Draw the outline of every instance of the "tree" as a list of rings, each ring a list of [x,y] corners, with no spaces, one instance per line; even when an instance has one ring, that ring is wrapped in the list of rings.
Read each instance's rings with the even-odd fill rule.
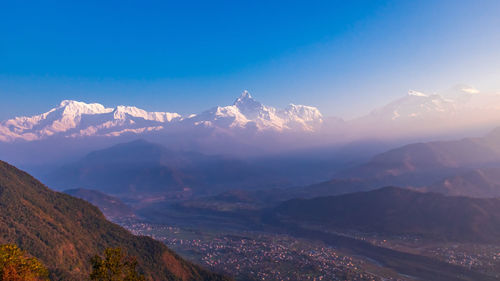
[[[45,266],[34,257],[30,257],[23,251],[13,244],[7,244],[3,245],[0,245],[0,280],[5,281],[43,281],[48,280],[48,271]]]
[[[93,281],[144,281],[145,277],[139,274],[136,269],[137,265],[137,262],[135,258],[124,255],[121,248],[107,248],[104,253],[104,257],[96,255],[91,259],[92,271],[89,278]]]

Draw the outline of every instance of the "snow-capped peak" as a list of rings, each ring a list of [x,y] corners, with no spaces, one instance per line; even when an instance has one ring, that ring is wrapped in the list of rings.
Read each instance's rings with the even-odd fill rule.
[[[62,114],[69,116],[78,116],[84,114],[97,114],[108,113],[114,110],[113,109],[104,107],[102,104],[96,103],[86,103],[78,101],[70,100],[63,100],[59,105],[59,109],[63,110]]]
[[[251,120],[256,118],[263,113],[267,111],[272,108],[263,105],[252,97],[249,92],[245,90],[240,96],[234,103],[233,106],[235,106],[246,118]]]
[[[26,140],[28,141],[42,139],[52,136],[73,137],[95,135],[103,135],[112,134],[117,132],[142,131],[149,131],[155,129],[160,128],[163,123],[169,122],[175,119],[180,119],[180,115],[176,113],[162,112],[147,112],[139,108],[126,106],[118,106],[115,108],[107,108],[98,103],[88,103],[71,100],[63,100],[58,107],[52,109],[45,113],[29,117],[17,117],[0,123],[0,141],[12,141],[18,139]],[[135,123],[142,120],[139,124]]]
[[[289,104],[286,108],[285,111],[288,115],[296,116],[304,120],[305,121],[310,121],[321,120],[323,116],[322,115],[320,111],[315,107],[302,105]]]
[[[392,102],[380,108],[373,110],[368,116],[361,118],[368,122],[390,122],[395,121],[402,122],[410,120],[437,120],[450,115],[455,114],[455,104],[453,100],[449,100],[437,94],[428,95],[418,91],[410,90],[406,96]]]
[[[301,131],[314,131],[322,121],[322,117],[317,108],[300,105],[291,105],[284,109],[277,109],[273,107],[264,105],[253,98],[248,91],[244,91],[235,101],[232,105],[221,107],[216,107],[201,114],[192,119],[197,124],[202,124],[206,126],[221,128],[252,128],[258,131],[265,131],[269,130],[280,131],[288,130]]]
[[[45,113],[29,117],[17,117],[0,123],[0,141],[12,141],[18,139],[29,141],[43,139],[53,136],[70,138],[86,136],[117,136],[127,133],[140,133],[186,127],[191,128],[196,128],[200,125],[218,128],[226,130],[234,128],[248,129],[261,131],[266,130],[281,131],[285,130],[312,131],[322,122],[322,117],[317,108],[293,104],[282,110],[262,104],[254,99],[248,91],[244,91],[235,101],[233,105],[218,107],[204,112],[198,115],[187,115],[184,119],[178,113],[162,112],[149,112],[133,106],[118,106],[114,108],[108,108],[98,103],[88,103],[72,100],[64,100],[56,107]],[[168,125],[173,123],[178,125]]]
[[[237,98],[233,104],[234,105],[238,107],[242,107],[250,105],[252,105],[255,107],[261,106],[261,103],[255,100],[247,90],[243,91],[241,95]]]
[[[241,94],[236,100],[234,103],[235,104],[240,103],[246,100],[254,100],[250,93],[246,90],[244,90]]]

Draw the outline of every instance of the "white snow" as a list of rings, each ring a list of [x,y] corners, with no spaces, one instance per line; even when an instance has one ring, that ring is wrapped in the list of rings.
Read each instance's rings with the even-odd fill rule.
[[[318,109],[314,107],[292,104],[282,110],[272,107],[264,105],[257,101],[245,90],[235,101],[232,106],[218,107],[207,111],[195,117],[197,124],[202,124],[206,125],[208,123],[202,121],[210,121],[211,126],[234,128],[245,128],[248,126],[253,126],[259,131],[273,130],[276,131],[293,130],[304,131],[311,131],[318,127],[322,122],[322,116]]]
[[[93,137],[116,137],[124,134],[171,133],[195,130],[208,134],[215,132],[229,133],[235,135],[242,131],[257,134],[268,132],[285,133],[335,132],[335,136],[350,137],[364,137],[374,135],[388,135],[420,132],[431,129],[441,131],[447,128],[457,128],[482,124],[500,124],[500,95],[487,95],[472,87],[464,85],[458,85],[441,94],[428,94],[411,90],[406,95],[383,106],[360,118],[346,121],[324,117],[317,108],[310,106],[290,104],[283,109],[265,105],[254,99],[248,91],[244,91],[231,105],[214,107],[199,114],[191,114],[183,116],[177,113],[167,112],[151,112],[132,106],[119,106],[109,108],[97,103],[87,103],[69,100],[62,101],[59,106],[39,115],[15,118],[0,122],[0,142],[12,142],[18,140],[31,141],[56,137],[70,138]],[[192,134],[198,137],[205,135]],[[250,134],[241,134],[246,137]]]
[[[322,116],[318,109],[312,107],[292,104],[285,109],[281,110],[261,104],[252,97],[248,91],[244,91],[232,105],[215,107],[200,114],[193,114],[182,117],[179,113],[163,112],[149,112],[133,106],[118,106],[114,108],[109,108],[97,103],[88,103],[70,100],[63,100],[58,107],[52,109],[45,113],[29,117],[17,117],[0,123],[0,141],[7,142],[18,140],[32,141],[56,136],[74,138],[96,136],[119,136],[126,133],[139,134],[152,131],[167,130],[169,124],[178,124],[182,127],[194,127],[198,126],[215,127],[226,129],[238,129],[255,128],[259,131],[272,130],[278,131],[289,130],[297,130],[312,131],[322,123]]]

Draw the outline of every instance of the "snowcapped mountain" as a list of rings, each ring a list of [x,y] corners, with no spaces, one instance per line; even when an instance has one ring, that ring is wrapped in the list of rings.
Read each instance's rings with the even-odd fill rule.
[[[410,90],[407,96],[401,98],[386,105],[381,108],[375,110],[369,115],[371,119],[380,120],[404,121],[422,119],[434,119],[443,117],[447,118],[455,114],[457,109],[456,102],[450,99],[447,99],[437,94],[429,95],[416,91]]]
[[[66,100],[61,102],[59,106],[48,111],[48,112],[30,117],[17,117],[0,123],[0,141],[9,142],[20,140],[29,141],[45,139],[52,137],[77,138],[93,136],[102,136],[106,137],[119,136],[126,134],[138,134],[155,131],[168,132],[175,129],[173,125],[189,128],[195,128],[199,127],[229,130],[236,129],[249,129],[255,131],[313,131],[318,129],[323,122],[321,113],[314,107],[292,104],[282,110],[263,105],[251,97],[251,95],[245,90],[233,105],[221,107],[219,106],[197,115],[182,116],[176,113],[164,112],[150,112],[131,106],[118,106],[114,108],[107,108],[100,104],[94,103],[89,104],[82,102]]]
[[[150,112],[131,106],[118,106],[114,108],[107,108],[100,104],[65,100],[57,107],[45,113],[29,117],[17,117],[0,123],[0,142],[31,141],[55,138],[80,139],[87,137],[107,137],[157,135],[165,136],[173,141],[184,142],[200,140],[204,143],[208,138],[216,145],[220,140],[245,143],[251,146],[258,146],[256,137],[263,141],[263,136],[287,135],[292,132],[295,136],[282,141],[293,141],[305,146],[310,142],[337,143],[366,138],[421,137],[443,135],[478,128],[490,129],[500,124],[500,95],[482,93],[472,87],[464,85],[458,85],[439,94],[428,94],[410,90],[408,94],[381,107],[360,118],[346,121],[336,118],[324,118],[317,108],[309,106],[289,104],[285,109],[279,109],[259,103],[245,90],[231,105],[214,107],[201,113],[182,116],[178,113],[164,112]],[[299,134],[308,139],[299,139]],[[234,140],[228,140],[226,136],[231,136]]]
[[[280,131],[288,130],[313,131],[319,128],[323,121],[322,116],[317,108],[308,106],[291,104],[284,109],[280,110],[270,106],[266,106],[257,101],[245,90],[239,98],[235,101],[233,105],[221,107],[219,106],[206,111],[199,115],[188,118],[196,124],[202,124],[209,127],[230,128],[253,128],[259,131],[271,130]]]
[[[458,85],[441,93],[426,94],[421,92],[410,90],[407,95],[374,110],[367,115],[357,119],[349,121],[349,126],[351,130],[363,131],[365,135],[381,137],[407,136],[424,136],[479,129],[490,129],[500,124],[500,96],[496,94],[483,93],[472,87],[464,85]]]
[[[136,107],[120,106],[113,108],[107,108],[100,104],[94,103],[89,104],[77,101],[63,100],[57,108],[52,109],[45,113],[29,117],[18,117],[0,123],[0,141],[8,142],[18,140],[23,140],[30,141],[44,139],[53,136],[75,137],[88,136],[114,136],[129,132],[140,133],[145,131],[158,130],[164,128],[160,125],[180,118],[180,114],[164,112],[147,112]]]

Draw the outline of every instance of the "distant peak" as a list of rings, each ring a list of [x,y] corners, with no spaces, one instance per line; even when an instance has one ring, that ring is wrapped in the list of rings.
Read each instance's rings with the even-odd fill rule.
[[[257,104],[261,105],[251,96],[251,94],[246,90],[241,93],[241,95],[236,100],[234,103],[234,105],[239,105],[249,103],[253,104]]]
[[[60,104],[59,108],[64,110],[64,114],[67,115],[73,115],[90,114],[107,113],[112,111],[112,109],[110,108],[106,108],[102,105],[98,103],[88,103],[72,100],[63,100]]]
[[[60,107],[64,107],[72,104],[82,103],[74,100],[63,100],[62,102],[61,100]]]
[[[240,99],[249,98],[247,99],[252,99],[252,96],[250,94],[247,90],[244,90],[240,96]]]
[[[240,96],[239,96],[235,102],[235,103],[239,101],[249,100],[253,100],[253,98],[250,93],[246,90],[242,92]]]

